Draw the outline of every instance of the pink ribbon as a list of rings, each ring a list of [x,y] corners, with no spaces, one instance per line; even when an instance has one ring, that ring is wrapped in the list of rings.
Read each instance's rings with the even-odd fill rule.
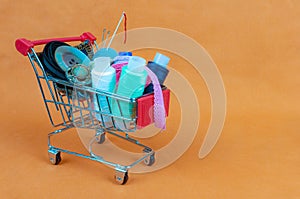
[[[154,91],[154,122],[156,127],[165,130],[166,128],[166,124],[165,111],[164,100],[161,87],[158,80],[157,76],[147,67],[145,67],[145,69],[147,72],[152,82]]]

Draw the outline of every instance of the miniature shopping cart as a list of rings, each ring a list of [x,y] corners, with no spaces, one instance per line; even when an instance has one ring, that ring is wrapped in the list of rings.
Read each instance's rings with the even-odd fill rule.
[[[91,33],[87,32],[78,37],[57,38],[42,40],[32,41],[22,38],[16,40],[16,48],[21,54],[28,57],[36,76],[37,80],[50,121],[52,125],[58,129],[48,134],[48,151],[50,162],[55,165],[61,163],[61,152],[70,154],[102,163],[111,166],[116,170],[115,177],[116,182],[120,184],[125,184],[128,179],[128,170],[132,167],[142,162],[148,166],[154,165],[155,160],[155,152],[149,147],[144,145],[130,136],[130,132],[134,132],[138,129],[150,124],[153,121],[149,115],[150,107],[153,107],[153,94],[149,94],[136,99],[119,96],[113,93],[106,92],[87,86],[75,84],[69,81],[59,79],[49,75],[45,69],[39,57],[39,53],[34,50],[34,46],[44,45],[52,41],[69,42],[87,42],[97,49],[96,39]],[[143,156],[128,165],[123,165],[113,162],[105,160],[102,156],[93,152],[93,145],[105,143],[106,133],[134,144],[142,148]],[[95,130],[95,134],[91,140],[89,146],[89,155],[82,154],[51,145],[51,137],[72,128],[82,128]],[[132,107],[133,113],[131,118],[123,117],[122,114],[117,116],[109,112],[102,111],[101,107],[96,110],[94,100],[100,96],[110,102],[114,100],[120,109],[120,103],[127,103]],[[170,90],[164,88],[163,93],[166,115],[168,115]],[[122,121],[125,127],[121,129],[116,125],[117,121]],[[103,118],[110,118],[111,122],[110,125],[107,125]]]

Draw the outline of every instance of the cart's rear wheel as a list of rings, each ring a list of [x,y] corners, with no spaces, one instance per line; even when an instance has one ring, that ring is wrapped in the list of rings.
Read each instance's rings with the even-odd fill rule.
[[[58,165],[61,161],[62,160],[61,157],[61,153],[59,150],[58,152],[48,151],[49,158],[50,162],[54,165]]]
[[[118,170],[114,177],[116,182],[121,185],[125,185],[127,182],[129,178],[127,170],[126,172],[118,172]]]
[[[101,134],[100,134],[97,139],[97,143],[100,144],[104,143],[106,138],[105,136],[105,132]]]
[[[155,155],[153,154],[151,155],[144,160],[144,163],[148,166],[152,166],[155,162]]]
[[[61,161],[62,160],[61,157],[61,152],[59,152],[56,156],[56,160],[55,165],[58,165]]]

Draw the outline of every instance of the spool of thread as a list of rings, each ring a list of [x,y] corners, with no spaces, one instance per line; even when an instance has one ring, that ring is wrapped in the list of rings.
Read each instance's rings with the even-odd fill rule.
[[[160,84],[161,85],[163,85],[166,78],[169,72],[169,71],[167,68],[167,66],[170,60],[170,58],[160,53],[156,53],[156,54],[153,61],[149,61],[147,65],[147,66],[157,77]],[[145,88],[144,93],[144,94],[153,92],[153,84],[151,83]]]
[[[104,91],[113,92],[115,88],[116,80],[116,76],[115,69],[111,67],[110,66],[110,58],[108,57],[100,57],[95,59],[94,67],[91,73],[92,77],[92,86],[97,89]],[[96,118],[100,121],[101,121],[104,127],[111,127],[112,125],[112,118],[104,114],[111,114],[110,109],[111,99],[105,96],[100,94],[96,94],[94,101],[95,110],[101,112],[100,114],[96,114]]]
[[[163,85],[164,82],[169,72],[169,69],[168,71],[167,66],[169,62],[170,58],[162,54],[158,53],[156,53],[155,57],[152,63],[150,60],[147,65],[151,71],[155,73],[158,79],[160,84]]]
[[[123,67],[122,70],[120,79],[116,93],[121,96],[131,98],[135,98],[139,97],[143,94],[145,86],[147,76],[147,72],[146,72],[144,67],[147,61],[140,57],[132,56],[129,60],[128,65]],[[113,99],[112,107],[112,111],[114,115],[123,117],[129,120],[116,119],[116,127],[122,130],[126,130],[131,127],[129,121],[133,118],[134,114],[133,109],[133,104],[125,101],[119,100],[119,107],[117,101]]]

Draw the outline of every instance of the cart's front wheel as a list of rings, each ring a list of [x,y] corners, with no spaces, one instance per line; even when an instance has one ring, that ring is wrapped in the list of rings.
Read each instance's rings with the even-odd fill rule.
[[[61,153],[60,151],[54,152],[49,150],[48,153],[50,162],[54,165],[58,165],[61,161],[62,160],[61,157]]]
[[[105,132],[103,133],[99,135],[98,135],[97,139],[97,143],[100,144],[104,143],[106,138],[105,136]]]
[[[126,184],[129,178],[127,170],[126,172],[121,172],[117,171],[115,175],[115,179],[118,184],[122,185]]]
[[[155,157],[154,153],[148,157],[144,160],[144,163],[148,166],[152,166],[155,162]]]

